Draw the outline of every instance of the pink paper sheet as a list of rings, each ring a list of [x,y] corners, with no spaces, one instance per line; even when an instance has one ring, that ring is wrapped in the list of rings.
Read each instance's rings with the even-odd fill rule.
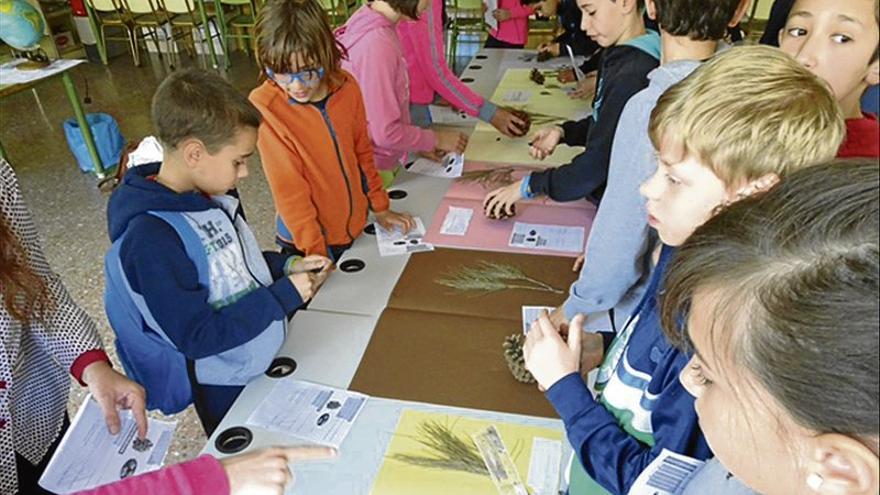
[[[509,246],[510,236],[515,222],[569,226],[581,226],[585,228],[585,244],[597,209],[585,201],[579,203],[578,207],[563,207],[556,204],[517,203],[517,217],[504,220],[490,220],[483,215],[482,200],[446,197],[441,202],[425,237],[426,241],[440,247],[461,248],[503,252],[575,257],[583,253],[583,249],[579,252],[565,252],[537,249],[515,248]],[[446,235],[439,233],[450,206],[473,209],[474,213],[465,236]]]
[[[486,188],[481,184],[477,183],[463,183],[456,179],[451,182],[450,186],[444,198],[466,199],[477,200],[482,203],[488,193],[495,188],[502,187],[501,185],[493,186]],[[534,204],[548,205],[553,207],[583,209],[589,206],[586,201],[577,201],[562,203],[555,202],[547,198],[538,198],[530,200],[523,200],[517,205]],[[464,165],[464,172],[494,168],[504,168],[506,165],[466,161]],[[533,170],[526,167],[514,166],[515,170],[512,176],[517,180],[527,175]]]

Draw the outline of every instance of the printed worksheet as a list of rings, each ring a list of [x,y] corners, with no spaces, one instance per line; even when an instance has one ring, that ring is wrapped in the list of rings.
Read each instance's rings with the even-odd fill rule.
[[[442,178],[458,178],[462,175],[464,163],[464,159],[462,154],[454,153],[449,153],[439,162],[422,157],[405,166],[406,170],[412,173]]]
[[[560,440],[538,437],[533,437],[531,455],[527,479],[527,485],[531,488],[534,495],[557,495],[559,491],[560,471],[562,452],[562,444]]]
[[[663,449],[660,455],[639,476],[629,492],[630,495],[675,495],[704,463],[703,461],[677,454],[668,450]]]
[[[470,208],[466,208],[450,206],[440,230],[440,234],[456,236],[464,236],[468,229],[474,214],[474,210]]]
[[[525,90],[513,89],[505,92],[502,101],[506,103],[528,103],[531,96],[531,91]]]
[[[278,380],[273,389],[250,415],[246,423],[262,428],[277,431],[313,443],[339,448],[351,429],[368,398],[363,394],[319,385],[291,378],[283,378]]]
[[[555,308],[550,306],[522,306],[522,313],[523,333],[528,334],[532,323],[536,321],[541,316],[541,312],[545,310],[549,313],[555,310]]]
[[[40,486],[51,492],[65,494],[93,488],[135,475],[152,471],[161,468],[177,423],[148,419],[148,429],[146,438],[142,440],[137,437],[137,427],[132,413],[127,410],[118,411],[121,423],[118,435],[109,434],[103,413],[97,402],[89,396],[82,405],[39,481]]]
[[[582,252],[584,247],[585,227],[577,227],[553,225],[532,224],[516,222],[510,237],[509,246],[511,247],[568,252]]]
[[[431,124],[462,126],[468,126],[475,125],[479,120],[470,116],[463,111],[451,107],[438,105],[429,105],[429,109]]]
[[[424,241],[424,237],[426,232],[423,222],[419,217],[415,217],[416,227],[409,232],[405,233],[398,229],[391,231],[386,230],[377,223],[375,226],[378,248],[381,256],[392,256],[418,252],[433,251],[435,246]]]

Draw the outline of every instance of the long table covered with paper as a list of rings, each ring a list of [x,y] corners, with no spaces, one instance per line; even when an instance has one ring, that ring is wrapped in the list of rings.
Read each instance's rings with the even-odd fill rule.
[[[541,308],[561,305],[576,275],[571,266],[586,244],[595,208],[585,201],[565,204],[533,200],[518,204],[516,218],[489,221],[482,213],[482,199],[489,190],[548,164],[532,160],[528,154],[529,136],[510,140],[482,122],[474,128],[463,160],[452,158],[440,165],[417,161],[400,174],[389,191],[394,209],[419,218],[419,231],[404,235],[370,227],[338,261],[337,268],[306,309],[298,311],[290,323],[286,340],[270,369],[246,387],[203,451],[220,457],[273,445],[323,444],[338,448],[337,459],[294,464],[295,483],[287,493],[306,494],[557,494],[565,485],[566,466],[571,452],[560,420],[535,384],[517,382],[505,358],[505,341],[524,334],[524,326]],[[586,102],[574,102],[550,72],[566,60],[536,63],[533,52],[518,50],[487,50],[475,56],[461,78],[500,105],[542,114],[547,122],[581,117],[589,111]],[[434,125],[473,125],[472,120],[445,107],[431,107]],[[550,163],[560,166],[581,150],[560,146]],[[542,86],[528,76],[535,66],[548,73]]]

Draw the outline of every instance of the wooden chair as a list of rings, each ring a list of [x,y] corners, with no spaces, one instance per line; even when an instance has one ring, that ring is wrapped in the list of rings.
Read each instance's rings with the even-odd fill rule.
[[[247,53],[251,53],[247,45],[255,42],[254,30],[259,6],[256,0],[215,0],[216,14],[219,20],[219,27],[225,55],[226,67],[230,66],[230,55],[229,39],[240,42]]]
[[[450,65],[454,65],[457,54],[459,38],[461,34],[474,34],[478,36],[482,39],[482,35],[486,32],[486,28],[483,18],[483,5],[482,0],[447,0],[447,15],[449,22],[450,41],[448,45],[448,56]]]
[[[202,0],[159,0],[161,8],[168,14],[174,40],[181,39],[194,46],[195,42],[192,32],[199,29],[203,33],[199,42],[206,43],[213,67],[218,68],[217,55],[214,48],[213,39],[221,36],[217,27],[216,12],[213,8],[210,13]],[[215,36],[210,33],[212,25],[217,33]]]
[[[85,4],[91,28],[95,36],[97,46],[101,60],[104,65],[108,65],[107,46],[107,41],[127,41],[135,64],[140,65],[136,38],[136,34],[132,17],[119,0],[86,0]],[[108,28],[125,31],[126,37],[112,37],[107,35]]]

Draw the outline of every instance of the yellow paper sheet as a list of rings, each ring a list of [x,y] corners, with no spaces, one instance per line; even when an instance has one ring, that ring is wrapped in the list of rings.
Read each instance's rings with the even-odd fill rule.
[[[489,476],[457,471],[418,466],[395,459],[395,455],[430,456],[432,451],[417,441],[420,423],[432,421],[451,427],[457,436],[470,439],[472,434],[482,431],[491,424],[495,425],[517,468],[523,483],[527,478],[533,439],[537,437],[562,441],[563,430],[481,420],[452,415],[411,410],[405,410],[401,415],[397,429],[385,455],[385,459],[375,481],[370,495],[448,495],[452,493],[459,495],[492,495],[497,493],[495,486]]]
[[[530,69],[508,69],[493,94],[491,101],[501,107],[509,107],[559,118],[557,123],[583,118],[591,112],[591,106],[584,100],[572,100],[564,90],[574,88],[573,84],[563,85],[557,82],[554,76],[546,76],[544,85],[539,85],[529,78]],[[575,156],[583,151],[583,147],[569,147],[563,144],[558,146],[554,153],[542,161],[533,159],[529,154],[529,144],[535,132],[551,123],[533,122],[529,134],[519,138],[510,138],[503,135],[488,123],[480,122],[470,137],[469,143],[464,155],[468,161],[525,165],[536,168],[544,168],[568,164]]]

